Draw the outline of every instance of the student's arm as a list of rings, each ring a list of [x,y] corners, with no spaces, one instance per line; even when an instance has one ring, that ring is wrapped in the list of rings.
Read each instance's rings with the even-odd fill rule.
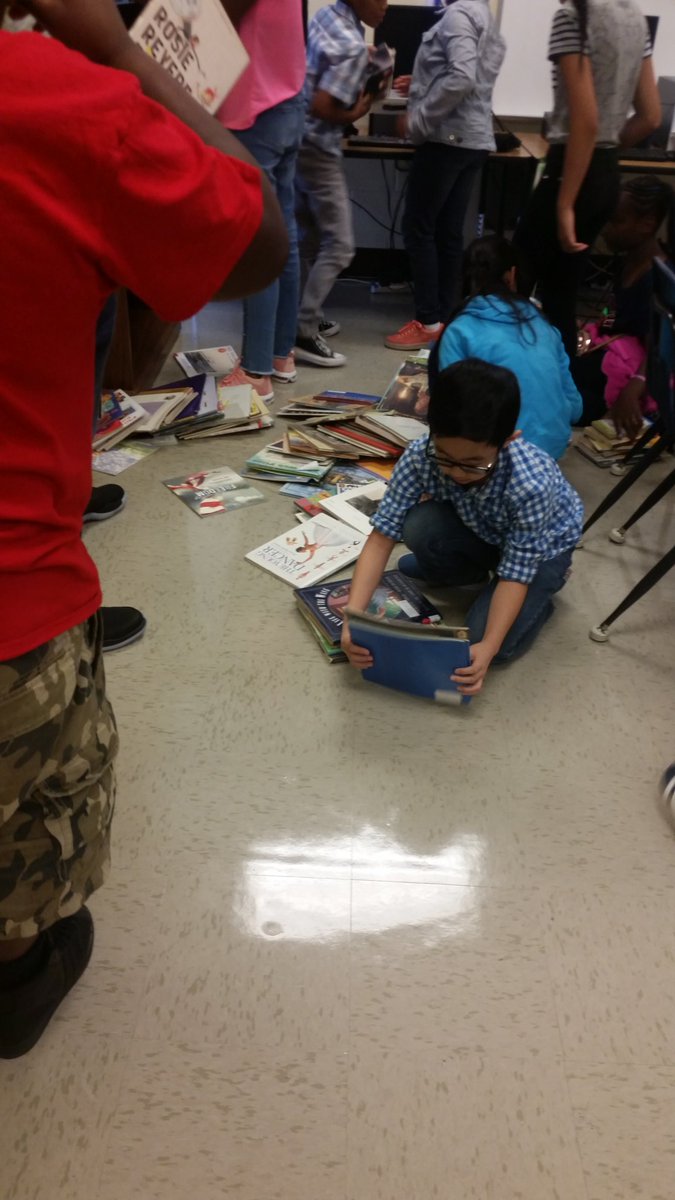
[[[647,392],[646,376],[647,360],[646,355],[640,368],[621,390],[609,414],[619,434],[623,433],[633,441],[641,434],[643,422],[642,404]]]
[[[652,58],[648,57],[643,60],[638,82],[633,101],[635,112],[627,121],[620,135],[620,145],[625,148],[634,147],[657,128],[661,120],[661,102],[654,74]]]
[[[563,172],[557,204],[558,239],[563,250],[569,253],[576,253],[588,248],[577,240],[574,207],[593,154],[598,127],[598,110],[589,57],[580,54],[562,55],[558,60],[563,85],[567,96],[570,120]]]
[[[239,26],[243,18],[258,0],[221,0],[223,7],[235,26]]]
[[[361,611],[366,610],[381,579],[390,555],[395,545],[395,540],[373,530],[367,540],[357,562],[350,590],[349,607]],[[373,661],[370,651],[352,643],[348,620],[345,615],[341,639],[342,649],[347,655],[352,666],[362,670],[372,666]]]
[[[443,37],[447,70],[440,74],[424,98],[415,101],[406,114],[408,135],[415,144],[429,139],[447,117],[475,87],[478,58],[478,39],[473,25],[464,12],[449,10],[441,19],[443,28],[439,29],[438,36]]]
[[[349,108],[345,108],[341,102],[328,92],[317,88],[312,99],[311,109],[312,115],[337,126],[347,126],[364,116],[370,109],[375,97],[364,92],[358,98],[355,104]]]
[[[528,590],[528,585],[510,580],[500,579],[495,589],[490,606],[485,632],[482,641],[471,645],[471,666],[463,668],[458,668],[451,680],[458,684],[458,691],[464,695],[472,695],[480,691],[491,662],[500,649],[505,638],[515,621],[523,606]]]
[[[199,136],[203,142],[229,156],[257,166],[254,159],[235,138],[212,117],[156,62],[129,38],[113,0],[28,0],[23,6],[41,22],[54,37],[99,64],[127,71],[136,76],[144,93],[170,111]],[[263,216],[258,232],[217,293],[223,299],[238,298],[261,290],[278,277],[286,260],[288,247],[286,230],[276,198],[265,174],[260,172],[263,197]]]

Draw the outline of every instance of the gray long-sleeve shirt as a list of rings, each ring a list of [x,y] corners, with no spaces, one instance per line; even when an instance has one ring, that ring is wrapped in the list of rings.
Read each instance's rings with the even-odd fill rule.
[[[492,111],[493,88],[505,55],[506,45],[498,30],[486,0],[455,0],[440,19],[424,36],[415,60],[408,104],[409,136],[414,144],[431,141],[477,149],[494,150]]]

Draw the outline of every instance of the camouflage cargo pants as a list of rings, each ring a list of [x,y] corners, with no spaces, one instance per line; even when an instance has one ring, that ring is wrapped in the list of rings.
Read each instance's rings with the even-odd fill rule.
[[[104,882],[109,863],[110,826],[114,807],[114,764],[118,743],[114,716],[105,692],[100,617],[96,616],[28,653],[0,664],[0,938],[27,938],[80,909],[92,892]]]

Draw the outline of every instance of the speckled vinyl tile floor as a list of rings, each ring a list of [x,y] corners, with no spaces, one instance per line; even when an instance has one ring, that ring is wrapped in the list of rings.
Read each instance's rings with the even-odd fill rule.
[[[675,1020],[675,841],[656,808],[656,784],[663,766],[675,756],[673,573],[617,624],[609,644],[596,645],[587,634],[675,537],[672,496],[639,525],[622,548],[606,536],[669,467],[661,463],[588,536],[550,624],[526,659],[494,675],[470,711],[461,713],[369,688],[346,666],[329,667],[295,612],[289,588],[244,561],[244,552],[294,523],[292,502],[265,483],[266,504],[201,521],[162,487],[162,479],[226,464],[238,469],[265,435],[161,448],[120,477],[129,501],[116,520],[87,529],[85,536],[102,574],[107,603],[140,606],[149,620],[143,641],[107,659],[108,682],[122,734],[112,876],[92,902],[98,936],[91,967],[29,1057],[0,1065],[0,1167],[2,1200],[563,1200],[672,1200],[674,1192]],[[325,385],[382,392],[399,361],[381,342],[410,315],[405,301],[343,284],[335,307],[349,364],[336,373],[300,368],[297,384],[277,389],[277,404]],[[237,308],[214,304],[182,330],[186,348],[238,341]],[[562,466],[591,508],[613,481],[570,450]],[[456,597],[440,597],[460,617]]]

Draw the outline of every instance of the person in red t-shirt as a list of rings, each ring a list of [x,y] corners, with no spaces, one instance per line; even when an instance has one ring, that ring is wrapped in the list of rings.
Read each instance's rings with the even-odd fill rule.
[[[112,0],[32,0],[27,7],[60,42],[30,33],[0,33],[0,222],[6,234],[0,243],[0,304],[4,330],[0,345],[0,924],[0,1057],[16,1057],[30,1049],[90,959],[94,926],[85,902],[107,873],[117,734],[105,687],[101,653],[100,580],[81,538],[82,517],[91,489],[91,429],[96,321],[107,298],[118,286],[128,287],[166,320],[184,320],[215,295],[232,299],[267,286],[282,270],[288,245],[282,218],[269,184],[247,152],[129,39]],[[40,329],[39,354],[35,353],[35,330]]]

